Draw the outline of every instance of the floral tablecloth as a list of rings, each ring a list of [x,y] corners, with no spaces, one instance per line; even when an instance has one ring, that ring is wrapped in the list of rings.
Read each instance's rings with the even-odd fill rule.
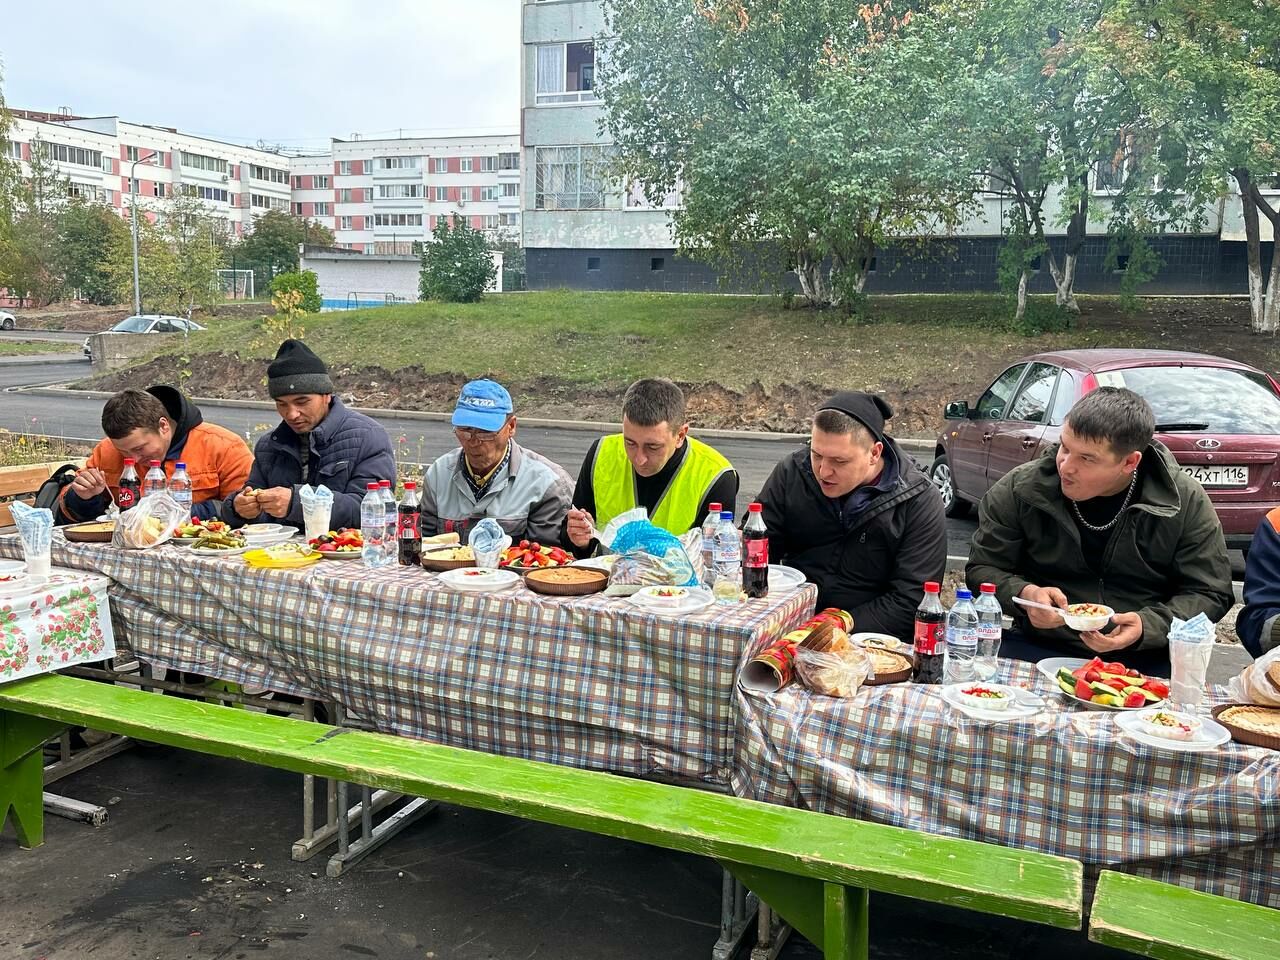
[[[114,636],[107,598],[108,577],[55,567],[50,577],[10,595],[0,595],[0,683],[52,671],[79,663],[99,661],[115,656]]]

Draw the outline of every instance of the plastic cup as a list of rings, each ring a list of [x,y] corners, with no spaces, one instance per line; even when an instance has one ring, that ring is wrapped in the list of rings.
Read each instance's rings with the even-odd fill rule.
[[[1169,652],[1172,669],[1169,700],[1172,707],[1193,712],[1200,712],[1204,703],[1208,667],[1214,644],[1210,641],[1191,642],[1170,636],[1169,643]]]
[[[474,547],[472,547],[475,558],[477,568],[490,570],[497,569],[504,548],[500,546],[498,548],[490,550],[481,550]]]
[[[304,520],[304,530],[306,539],[311,540],[329,532],[331,520],[331,504],[308,507],[304,506],[303,512]]]
[[[46,546],[43,551],[33,551],[27,550],[24,543],[24,556],[26,563],[27,571],[30,576],[47,577],[51,575],[51,546]]]

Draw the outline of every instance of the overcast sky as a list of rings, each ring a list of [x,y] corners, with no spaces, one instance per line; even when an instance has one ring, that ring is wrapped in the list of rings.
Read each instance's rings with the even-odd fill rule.
[[[0,49],[5,100],[11,107],[55,111],[64,105],[81,116],[116,115],[131,121],[175,127],[186,132],[250,145],[260,139],[292,149],[325,148],[329,137],[412,135],[435,135],[458,131],[517,132],[519,127],[519,0],[225,0],[209,4],[136,0],[118,6],[82,0],[45,0],[35,3],[4,2]]]

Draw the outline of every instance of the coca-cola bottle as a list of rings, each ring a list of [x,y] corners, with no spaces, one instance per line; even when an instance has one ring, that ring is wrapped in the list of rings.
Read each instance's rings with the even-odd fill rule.
[[[945,638],[945,627],[946,613],[940,601],[940,584],[932,581],[924,583],[924,596],[915,614],[914,635],[914,652],[912,678],[914,682],[924,684],[941,684],[943,679],[946,643]]]
[[[405,481],[403,496],[397,507],[397,532],[399,565],[419,567],[421,558],[420,504],[416,481]]]
[[[743,589],[748,598],[762,598],[768,595],[769,560],[767,531],[762,514],[762,505],[756,501],[749,505],[748,518],[742,529],[744,549],[743,562]]]
[[[135,506],[141,497],[141,486],[135,465],[136,461],[132,458],[126,458],[119,482],[116,503],[117,509],[123,512]]]

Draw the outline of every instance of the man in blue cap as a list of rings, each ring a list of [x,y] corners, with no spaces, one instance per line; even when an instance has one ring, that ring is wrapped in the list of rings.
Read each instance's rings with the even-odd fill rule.
[[[423,537],[456,531],[464,543],[473,524],[486,516],[497,520],[516,542],[526,540],[555,545],[571,503],[572,481],[562,467],[514,442],[517,425],[509,392],[493,380],[481,379],[464,384],[451,420],[460,446],[437,459],[426,471],[421,508],[421,525]]]

